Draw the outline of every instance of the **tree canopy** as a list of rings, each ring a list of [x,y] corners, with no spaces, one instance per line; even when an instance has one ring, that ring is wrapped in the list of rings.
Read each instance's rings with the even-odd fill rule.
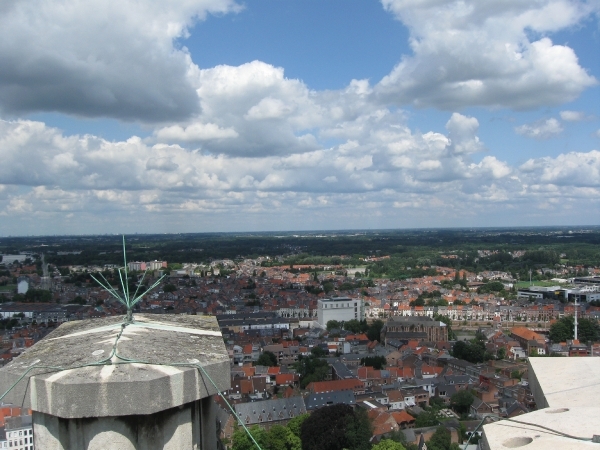
[[[406,450],[406,448],[400,443],[390,439],[383,439],[377,444],[373,446],[371,450]]]
[[[380,370],[384,368],[387,362],[384,356],[368,356],[360,359],[362,360],[360,361],[363,366],[367,366],[372,367],[376,370]]]
[[[455,443],[451,443],[451,434],[449,430],[443,426],[439,426],[436,430],[432,436],[427,442],[427,450],[460,450],[460,447]]]
[[[296,370],[300,377],[300,385],[303,390],[311,382],[324,381],[330,372],[329,364],[323,359],[321,359],[312,354],[307,357],[300,355],[298,361],[295,365]]]
[[[290,428],[284,426],[278,425],[273,426],[269,431],[265,430],[255,425],[248,429],[254,439],[260,446],[262,450],[302,450],[302,443],[299,437],[294,434]],[[232,450],[256,450],[256,446],[252,440],[243,429],[240,428],[234,432],[232,439]]]
[[[566,316],[557,321],[550,327],[549,338],[554,342],[565,342],[566,340],[574,338],[574,316]],[[597,321],[593,319],[582,318],[578,318],[578,339],[582,342],[595,342],[600,340],[600,327]]]
[[[341,327],[341,323],[335,320],[330,320],[326,323],[326,327],[328,331],[331,331],[333,329],[340,329]]]
[[[277,356],[272,352],[268,351],[264,351],[259,357],[257,361],[256,360],[256,365],[259,365],[273,367],[278,365],[278,363]]]
[[[367,450],[371,448],[370,440],[372,433],[370,422],[365,411],[361,409],[354,410],[351,406],[343,404],[337,404],[317,409],[301,425],[302,450]]]
[[[488,352],[486,350],[484,341],[479,339],[475,339],[471,341],[456,341],[451,352],[455,358],[462,359],[474,363],[479,363],[493,358],[493,356]]]
[[[450,401],[450,405],[457,413],[461,414],[465,414],[469,412],[471,404],[472,404],[475,398],[473,394],[468,390],[460,390],[452,395]]]
[[[425,410],[416,416],[415,423],[416,428],[424,427],[428,427],[437,425],[440,423],[437,411],[433,409],[428,409],[430,410]]]
[[[366,332],[368,339],[371,341],[379,340],[380,339],[381,331],[384,325],[384,323],[382,320],[376,319],[370,325]]]

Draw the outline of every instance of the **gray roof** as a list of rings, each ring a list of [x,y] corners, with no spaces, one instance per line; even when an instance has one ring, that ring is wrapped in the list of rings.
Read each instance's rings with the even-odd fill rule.
[[[457,392],[456,387],[454,384],[443,383],[439,383],[437,387],[437,391],[441,396],[441,392],[445,392],[446,397],[447,396],[451,396]]]
[[[332,365],[335,372],[338,378],[342,379],[351,378],[355,378],[355,376],[348,368],[344,363],[340,362],[334,362]]]
[[[269,422],[287,420],[307,412],[303,397],[292,397],[290,398],[273,399],[262,401],[236,404],[235,409],[240,419],[247,425]]]
[[[356,401],[354,393],[351,391],[335,391],[326,393],[309,395],[305,400],[306,409],[310,411],[329,405],[336,404],[342,404],[355,405]]]
[[[408,428],[410,429],[405,429],[401,430],[405,437],[407,442],[410,443],[414,442],[416,440],[416,436],[413,430],[413,429]]]
[[[528,410],[525,406],[518,402],[515,402],[510,406],[506,409],[507,416],[518,410],[521,410],[525,413],[529,412]]]
[[[13,430],[23,428],[28,428],[32,427],[32,415],[22,415],[18,416],[6,418],[5,426],[6,430]]]

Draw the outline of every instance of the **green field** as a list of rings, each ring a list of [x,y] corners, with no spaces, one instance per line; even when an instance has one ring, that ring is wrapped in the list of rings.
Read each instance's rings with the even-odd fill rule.
[[[539,286],[546,287],[559,285],[560,284],[555,282],[549,281],[533,281],[533,286]],[[517,288],[529,287],[531,282],[527,281],[522,281],[517,283]]]
[[[17,286],[13,284],[7,284],[9,285],[1,286],[0,287],[0,292],[11,292],[15,290]]]

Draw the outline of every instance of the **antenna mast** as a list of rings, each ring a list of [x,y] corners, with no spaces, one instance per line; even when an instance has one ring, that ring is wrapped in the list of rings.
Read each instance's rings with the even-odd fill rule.
[[[574,319],[574,340],[578,340],[578,327],[577,308],[578,304],[577,301],[577,297],[575,294],[575,300]]]

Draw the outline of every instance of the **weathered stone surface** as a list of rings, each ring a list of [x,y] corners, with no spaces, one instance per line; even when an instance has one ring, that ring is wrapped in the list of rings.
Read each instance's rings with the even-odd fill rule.
[[[595,448],[599,445],[591,442],[592,437],[598,433],[597,426],[600,416],[598,384],[590,374],[596,373],[600,367],[600,358],[533,357],[528,360],[529,385],[539,410],[515,417],[510,421],[503,420],[483,426],[482,448],[493,450],[524,447],[535,450],[559,449],[563,450]],[[560,433],[587,439],[587,441],[565,436]]]
[[[570,407],[566,408],[549,408],[533,412],[513,418],[518,422],[528,422],[520,424],[514,422],[502,421],[485,425],[484,430],[482,447],[491,450],[504,450],[508,448],[516,448],[523,447],[528,450],[549,450],[553,449],[570,450],[596,448],[598,444],[582,441],[562,436],[556,432],[560,432],[575,436],[590,439],[597,433],[597,424],[600,417],[598,408],[586,407]],[[550,429],[541,428],[534,425],[540,425]]]
[[[574,357],[569,358],[559,357],[538,357],[528,359],[529,384],[538,408],[562,406],[566,405],[575,406],[589,406],[598,407],[600,403],[600,391],[598,387],[598,383],[592,375],[600,372],[600,358],[586,357],[582,358]]]
[[[99,450],[115,449],[124,450],[148,450],[161,449],[170,450],[193,449],[216,449],[215,405],[210,397],[150,415],[141,415],[72,419],[64,419],[42,413],[34,412],[35,435],[35,448],[50,450],[67,450],[76,449]]]
[[[31,408],[35,411],[62,418],[80,418],[151,414],[189,403],[216,394],[217,390],[202,372],[185,364],[200,364],[222,392],[230,387],[229,371],[229,359],[215,318],[200,316],[166,315],[146,315],[136,314],[134,323],[122,328],[122,318],[115,317],[66,323],[0,370],[0,390],[3,392],[28,370],[32,369],[4,400]],[[121,336],[116,346],[114,341],[122,330]],[[113,356],[113,346],[117,351]]]

